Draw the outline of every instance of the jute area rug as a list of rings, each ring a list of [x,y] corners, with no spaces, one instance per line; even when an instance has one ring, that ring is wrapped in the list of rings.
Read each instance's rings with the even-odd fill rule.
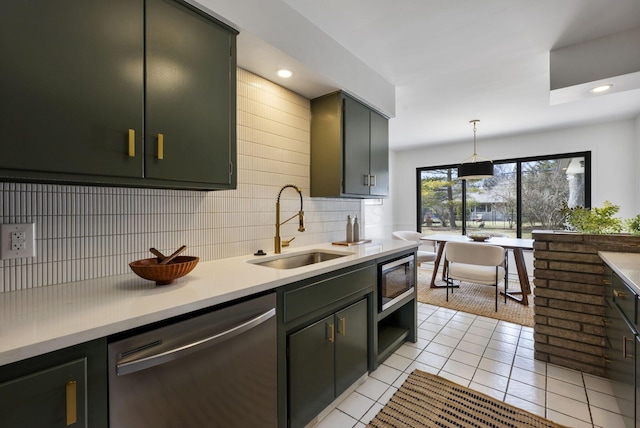
[[[504,296],[500,295],[498,302],[498,311],[495,313],[495,288],[484,285],[468,283],[463,283],[451,293],[449,289],[449,302],[446,301],[446,289],[429,289],[432,274],[432,270],[421,267],[418,269],[418,301],[437,306],[506,321],[530,327],[534,327],[534,315],[533,290],[529,297],[529,305],[525,306],[511,299],[504,303]],[[519,290],[520,286],[518,281],[509,281],[509,290]],[[436,285],[445,285],[439,271]],[[503,291],[503,285],[499,284],[499,290]]]
[[[517,428],[536,427],[559,428],[563,426],[531,413],[467,388],[435,375],[415,370],[369,424],[367,428],[457,428],[462,427],[493,428],[512,427]]]

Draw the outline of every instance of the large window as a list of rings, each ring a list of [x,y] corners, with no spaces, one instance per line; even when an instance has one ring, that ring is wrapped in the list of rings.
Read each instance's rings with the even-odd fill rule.
[[[462,230],[462,181],[457,180],[457,167],[445,166],[447,167],[419,169],[418,191],[419,197],[419,219],[418,224],[422,226],[422,233],[430,231],[441,233],[451,233],[460,234]]]
[[[565,200],[570,207],[581,206],[590,207],[590,151],[541,157],[494,161],[494,177],[468,181],[457,179],[457,165],[417,168],[418,223],[420,231],[425,234],[443,233],[454,234],[465,234],[476,231],[513,237],[530,238],[532,230],[563,228],[560,209]]]

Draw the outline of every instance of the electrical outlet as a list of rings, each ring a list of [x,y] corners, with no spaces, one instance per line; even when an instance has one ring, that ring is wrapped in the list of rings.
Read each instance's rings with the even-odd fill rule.
[[[35,257],[35,223],[28,223],[24,224],[4,224],[0,225],[0,259],[13,259],[27,257]]]

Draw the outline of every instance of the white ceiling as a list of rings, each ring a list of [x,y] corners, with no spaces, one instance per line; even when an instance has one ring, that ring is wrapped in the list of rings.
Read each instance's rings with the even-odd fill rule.
[[[631,90],[550,106],[549,51],[640,27],[640,0],[321,0],[196,0],[239,27],[238,52],[239,65],[311,98],[336,89],[345,89],[393,117],[390,123],[390,145],[395,151],[416,146],[469,140],[472,136],[471,119],[480,119],[478,138],[496,137],[640,116],[640,90]],[[292,68],[295,74],[289,81],[278,80],[273,71],[283,65]]]

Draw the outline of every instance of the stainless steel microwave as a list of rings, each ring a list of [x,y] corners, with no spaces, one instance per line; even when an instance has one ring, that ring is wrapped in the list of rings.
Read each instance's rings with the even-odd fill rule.
[[[413,293],[415,288],[415,258],[412,253],[411,255],[387,262],[379,265],[379,287],[378,291],[379,299],[379,311],[382,312],[396,303],[396,302]]]

